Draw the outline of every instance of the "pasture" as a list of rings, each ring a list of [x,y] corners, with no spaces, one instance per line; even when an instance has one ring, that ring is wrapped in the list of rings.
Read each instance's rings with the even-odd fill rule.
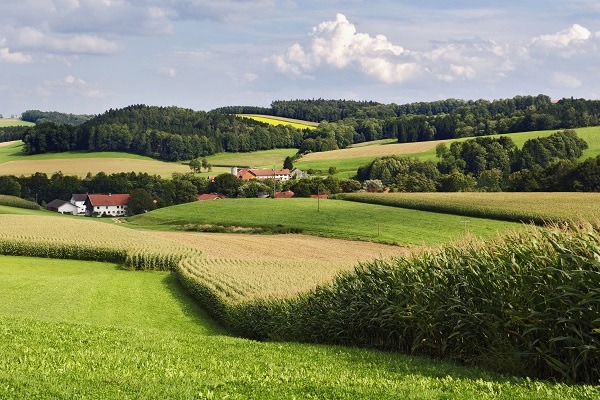
[[[266,115],[250,114],[237,114],[237,116],[244,118],[249,118],[261,122],[267,123],[271,125],[289,125],[295,128],[300,129],[315,129],[319,124],[314,122],[295,119],[275,116]]]
[[[423,161],[436,161],[435,148],[438,143],[443,142],[449,145],[453,140],[462,141],[472,139],[472,137],[444,141],[437,141],[406,143],[400,143],[388,139],[356,145],[346,149],[306,154],[293,164],[302,170],[311,169],[325,171],[332,166],[337,167],[337,176],[341,178],[351,177],[355,175],[358,168],[369,163],[375,158],[390,155],[404,155],[417,158]],[[600,127],[575,128],[578,135],[588,143],[589,147],[583,154],[581,159],[600,155]],[[522,147],[526,140],[533,138],[549,136],[559,130],[524,132],[500,135],[494,135],[490,137],[509,136],[518,147]]]
[[[244,167],[273,168],[282,168],[285,158],[294,156],[298,149],[273,149],[243,153],[221,153],[206,157],[209,163],[218,167],[229,167],[233,166]]]
[[[433,245],[461,238],[466,232],[460,216],[434,213],[335,200],[321,200],[301,198],[289,199],[232,199],[216,202],[198,202],[179,205],[156,210],[149,213],[128,218],[131,226],[164,229],[203,229],[207,226],[289,228],[297,229],[309,235],[404,245]],[[506,229],[518,229],[521,225],[485,219],[472,219],[468,227],[469,233],[477,236],[488,237]]]
[[[592,387],[541,382],[509,377],[438,361],[368,350],[333,346],[286,343],[262,343],[231,337],[205,315],[169,273],[123,271],[111,264],[0,256],[0,341],[2,348],[0,355],[0,398],[76,398],[135,399],[158,398],[184,399],[195,398],[268,399],[291,398],[354,399],[436,398],[447,397],[458,399],[484,398],[495,399],[572,399],[597,397],[597,390]]]
[[[496,193],[460,193],[355,193],[341,194],[336,197],[346,200],[412,209],[511,221],[538,222],[581,220],[592,221],[600,221],[600,193],[549,193],[545,192],[521,193],[510,192]]]
[[[19,119],[11,118],[0,118],[0,128],[4,127],[21,126],[34,126],[35,124],[31,122],[25,121]]]

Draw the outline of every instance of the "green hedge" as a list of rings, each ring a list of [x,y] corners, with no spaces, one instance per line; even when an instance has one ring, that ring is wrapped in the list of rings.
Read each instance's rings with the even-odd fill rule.
[[[516,374],[578,382],[600,383],[600,229],[587,226],[565,229],[531,230],[513,234],[489,243],[472,242],[461,245],[448,245],[435,252],[429,251],[413,257],[367,263],[357,266],[354,272],[341,274],[331,283],[291,299],[250,301],[238,304],[229,303],[183,268],[177,270],[179,277],[192,294],[218,319],[237,333],[249,338],[264,340],[288,340],[362,346],[456,360]]]

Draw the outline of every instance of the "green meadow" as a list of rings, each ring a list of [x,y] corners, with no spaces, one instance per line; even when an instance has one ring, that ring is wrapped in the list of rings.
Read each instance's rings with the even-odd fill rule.
[[[521,224],[477,218],[470,218],[466,229],[462,216],[403,209],[401,208],[335,200],[320,200],[308,198],[292,198],[290,199],[229,199],[221,201],[189,203],[156,210],[149,213],[128,218],[129,226],[157,229],[185,229],[187,225],[199,226],[206,225],[212,226],[270,228],[289,228],[311,235],[354,240],[360,240],[403,245],[434,245],[463,237],[466,232],[481,237],[489,237],[508,229],[519,229]]]
[[[35,124],[31,122],[25,121],[19,119],[9,118],[0,118],[0,128],[4,127],[21,126],[34,126]]]
[[[309,399],[425,399],[565,399],[598,398],[598,389],[590,386],[558,384],[510,377],[439,361],[362,349],[289,343],[263,343],[232,337],[205,314],[184,291],[170,272],[124,271],[115,264],[0,256],[0,399],[54,399],[77,398],[128,399],[165,398],[174,399]]]

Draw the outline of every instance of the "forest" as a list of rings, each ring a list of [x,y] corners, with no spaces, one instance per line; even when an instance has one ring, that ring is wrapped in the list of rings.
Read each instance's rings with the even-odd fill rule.
[[[588,146],[574,131],[566,130],[546,137],[527,140],[522,149],[518,149],[510,137],[504,136],[497,138],[482,137],[460,142],[452,142],[449,147],[442,143],[436,147],[436,155],[440,160],[436,163],[429,161],[423,162],[416,159],[394,156],[377,158],[357,171],[358,179],[364,181],[375,191],[383,190],[384,185],[395,191],[409,192],[502,191],[517,191],[521,192],[542,191],[556,192],[565,191],[600,191],[600,157],[589,158],[583,162],[576,161]]]
[[[9,127],[0,127],[0,143],[12,141],[17,140],[22,140],[25,134],[29,128],[25,126],[11,126]]]

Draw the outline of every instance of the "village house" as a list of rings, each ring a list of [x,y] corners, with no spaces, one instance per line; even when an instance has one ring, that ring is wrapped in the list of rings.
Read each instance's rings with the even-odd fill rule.
[[[86,213],[86,208],[85,203],[87,199],[88,195],[89,194],[73,194],[69,202],[77,207],[77,211],[76,215],[85,215]]]
[[[55,199],[47,204],[46,207],[47,210],[64,214],[70,214],[77,215],[78,211],[78,207],[71,203],[60,199]]]
[[[290,179],[291,175],[289,169],[269,169],[245,168],[231,167],[231,174],[243,180],[259,179],[257,180],[273,179],[279,181],[286,181]]]
[[[215,200],[226,199],[227,197],[223,195],[215,193],[211,193],[209,194],[205,194],[197,195],[196,197],[198,202],[199,201],[210,201]]]
[[[85,202],[86,208],[86,215],[91,216],[100,216],[104,215],[111,216],[121,216],[126,214],[130,195],[128,194],[112,194],[89,194]]]

